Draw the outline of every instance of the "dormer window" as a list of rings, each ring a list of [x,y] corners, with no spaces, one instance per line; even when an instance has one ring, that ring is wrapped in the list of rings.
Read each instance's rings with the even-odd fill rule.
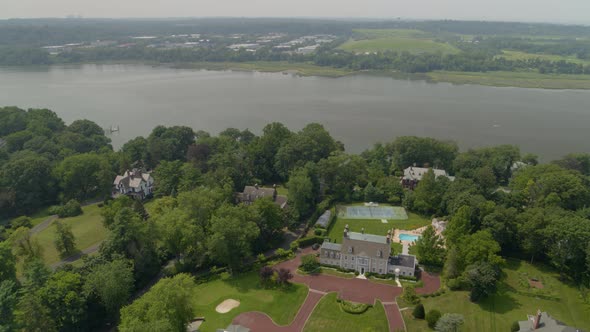
[[[348,249],[348,253],[353,253],[353,248],[351,245]]]
[[[377,257],[382,257],[382,252],[383,251],[379,250],[377,252]]]

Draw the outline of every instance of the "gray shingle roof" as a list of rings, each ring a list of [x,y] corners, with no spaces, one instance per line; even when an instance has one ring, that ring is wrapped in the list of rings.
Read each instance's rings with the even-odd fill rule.
[[[387,244],[387,240],[386,236],[375,235],[373,234],[368,234],[353,232],[348,232],[348,238],[352,240],[356,240],[370,242],[382,244]]]
[[[390,257],[389,260],[389,264],[392,265],[408,267],[413,268],[415,267],[415,256],[411,255],[407,255],[401,254],[399,255]]]
[[[315,224],[315,225],[323,227],[327,227],[331,217],[331,212],[330,210],[326,210],[318,219]]]
[[[321,248],[331,250],[341,251],[341,249],[342,245],[340,244],[329,242],[324,241],[321,247]]]

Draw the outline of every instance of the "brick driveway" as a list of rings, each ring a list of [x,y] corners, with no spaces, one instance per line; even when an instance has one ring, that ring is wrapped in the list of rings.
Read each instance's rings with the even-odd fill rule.
[[[277,264],[275,268],[287,268],[294,272],[292,282],[306,284],[310,289],[307,297],[293,322],[287,326],[277,326],[266,314],[259,312],[251,312],[243,313],[234,318],[233,323],[248,327],[254,332],[278,331],[285,332],[300,332],[320,299],[328,292],[337,292],[341,299],[362,303],[373,304],[379,299],[383,304],[391,332],[405,330],[404,323],[395,298],[402,293],[402,288],[390,285],[377,283],[360,279],[348,279],[327,275],[300,275],[295,273],[300,263],[300,256],[315,252],[310,248],[305,248],[294,259]],[[424,289],[417,289],[418,293],[430,292],[435,287],[441,286],[437,277],[422,273],[426,277]]]

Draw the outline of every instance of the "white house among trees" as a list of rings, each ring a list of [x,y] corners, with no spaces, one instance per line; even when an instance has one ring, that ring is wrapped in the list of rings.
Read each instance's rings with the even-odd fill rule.
[[[127,195],[137,199],[144,200],[148,195],[153,194],[154,180],[150,173],[138,169],[134,169],[130,171],[128,170],[122,175],[117,175],[113,183],[112,197],[115,197],[119,195]]]

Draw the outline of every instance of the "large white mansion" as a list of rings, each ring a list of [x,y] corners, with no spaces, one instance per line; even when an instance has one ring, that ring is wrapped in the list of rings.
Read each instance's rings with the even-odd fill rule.
[[[324,242],[320,249],[320,263],[357,271],[361,274],[368,272],[383,274],[389,273],[404,276],[415,276],[415,272],[417,261],[416,256],[401,254],[391,257],[391,234],[389,233],[385,236],[353,232],[350,232],[347,224],[344,231],[342,244],[328,242]]]

